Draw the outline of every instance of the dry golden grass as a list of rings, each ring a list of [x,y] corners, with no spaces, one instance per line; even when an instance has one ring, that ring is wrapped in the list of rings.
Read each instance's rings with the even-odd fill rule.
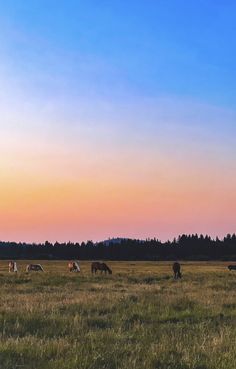
[[[173,281],[170,262],[108,262],[113,271],[113,275],[100,275],[92,276],[90,270],[90,262],[81,262],[81,274],[68,273],[66,261],[41,261],[46,273],[25,273],[26,260],[18,263],[20,271],[17,276],[9,273],[7,262],[1,261],[0,269],[0,369],[26,368],[31,369],[106,369],[121,368],[152,369],[236,369],[235,339],[236,335],[236,272],[229,272],[226,267],[227,263],[183,263],[183,280]]]

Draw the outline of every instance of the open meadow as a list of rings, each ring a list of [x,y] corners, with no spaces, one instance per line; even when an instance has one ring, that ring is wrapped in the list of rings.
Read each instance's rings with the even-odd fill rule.
[[[18,262],[19,275],[9,274],[7,261],[0,261],[0,369],[113,369],[236,369],[236,271],[229,272],[226,266],[231,263],[182,262],[183,280],[174,281],[172,275],[171,262],[107,262],[113,271],[113,275],[100,275],[92,276],[90,270],[91,262],[81,262],[81,274],[69,273],[67,269],[67,261],[41,261],[46,273],[38,272],[25,273],[26,260]]]

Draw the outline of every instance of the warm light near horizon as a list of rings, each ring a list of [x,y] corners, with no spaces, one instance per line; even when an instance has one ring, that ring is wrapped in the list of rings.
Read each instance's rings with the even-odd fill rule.
[[[183,13],[179,4],[170,2],[167,8],[164,2],[139,2],[135,9],[129,3],[99,4],[99,13],[93,14],[88,3],[73,2],[73,8],[65,2],[49,7],[45,18],[45,6],[26,1],[12,6],[7,3],[0,8],[1,33],[0,58],[0,240],[33,241],[68,241],[97,240],[120,236],[137,238],[156,237],[164,240],[175,237],[182,233],[207,233],[213,236],[235,232],[236,189],[236,131],[234,49],[235,33],[229,17],[235,11],[233,3],[222,13],[230,21],[222,23],[216,16],[208,20],[213,8],[206,2],[200,6],[192,2]],[[178,18],[171,18],[178,11]]]

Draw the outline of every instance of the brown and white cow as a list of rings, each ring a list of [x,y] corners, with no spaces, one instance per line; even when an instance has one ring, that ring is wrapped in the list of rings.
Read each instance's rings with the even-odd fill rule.
[[[71,261],[68,263],[68,268],[70,272],[80,272],[80,267],[78,263],[79,262]]]
[[[12,261],[10,261],[8,265],[9,269],[9,273],[12,272],[16,272],[17,274],[18,269],[17,271],[17,266],[16,262]]]

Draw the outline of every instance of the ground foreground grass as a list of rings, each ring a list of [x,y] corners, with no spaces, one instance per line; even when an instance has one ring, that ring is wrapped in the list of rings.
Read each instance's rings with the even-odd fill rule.
[[[80,275],[67,272],[67,262],[42,262],[46,273],[25,274],[23,267],[28,262],[20,261],[20,272],[17,276],[7,273],[7,262],[0,262],[0,369],[111,369],[115,368],[130,369],[236,369],[236,272],[229,272],[224,263],[183,263],[183,279],[175,282],[172,277],[171,263],[123,262],[110,262],[113,272],[112,276],[90,276],[90,262],[81,262],[82,271]]]

